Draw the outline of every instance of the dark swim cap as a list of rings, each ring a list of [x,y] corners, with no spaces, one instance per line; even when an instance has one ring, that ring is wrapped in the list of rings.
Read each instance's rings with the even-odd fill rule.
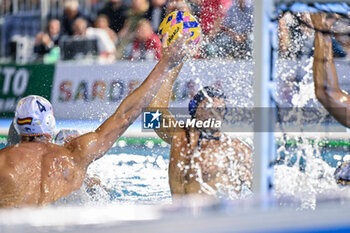
[[[213,87],[212,87],[207,86],[202,89],[193,97],[189,103],[189,108],[188,106],[189,112],[189,113],[193,119],[195,115],[198,107],[201,102],[209,97],[214,98],[212,97],[216,97],[221,98],[225,100],[226,98],[225,94],[220,90]]]

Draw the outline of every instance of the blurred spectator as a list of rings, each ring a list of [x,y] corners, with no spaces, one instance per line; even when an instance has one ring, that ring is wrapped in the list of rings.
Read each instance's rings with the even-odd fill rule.
[[[80,18],[84,18],[90,24],[89,18],[79,11],[79,2],[76,0],[65,0],[64,5],[64,12],[62,22],[62,30],[64,34],[73,35],[73,23],[76,19]]]
[[[110,26],[108,18],[106,15],[99,15],[94,22],[94,27],[97,28],[101,29],[105,31],[106,31],[110,38],[114,43],[116,43],[118,38],[117,39],[117,34],[108,26]]]
[[[132,3],[131,8],[128,13],[128,17],[123,28],[122,29],[118,34],[119,42],[118,40],[117,53],[118,54],[123,56],[124,52],[126,48],[131,42],[134,37],[137,25],[141,19],[147,18],[150,6],[150,4],[148,0],[133,0]],[[117,57],[120,58],[124,58],[122,57]],[[128,57],[123,57],[126,58]]]
[[[157,32],[160,24],[165,17],[166,10],[166,6],[167,0],[151,0],[151,5],[149,9],[149,18],[151,22],[152,26],[154,32]]]
[[[234,0],[231,7],[229,9],[223,23],[222,28],[223,29],[231,34],[235,42],[240,44],[247,40],[249,35],[253,29],[253,16],[254,12],[253,5],[251,0]]]
[[[106,5],[99,13],[107,16],[109,20],[111,29],[112,29],[117,33],[122,29],[127,18],[127,15],[128,9],[126,5],[124,5],[122,0],[109,0],[109,1]]]
[[[136,34],[134,39],[132,43],[128,47],[126,53],[126,57],[132,60],[159,60],[161,56],[161,43],[157,35],[153,31],[152,26],[150,21],[146,19],[139,20],[136,30]]]
[[[248,58],[252,56],[252,41],[250,37],[253,30],[253,13],[254,15],[253,3],[249,0],[234,0],[225,17],[223,24],[221,28],[224,32],[223,34],[229,35],[229,39],[226,43],[224,39],[221,43],[223,50],[230,56],[241,59]]]
[[[129,11],[127,21],[128,25],[127,26],[129,30],[129,32],[135,32],[137,26],[139,21],[144,18],[149,18],[149,16],[150,2],[147,0],[133,0],[132,3],[131,8]]]
[[[35,39],[35,41],[34,52],[40,56],[42,56],[48,53],[56,46],[58,46],[58,43],[61,36],[60,32],[61,28],[60,22],[56,19],[53,19],[49,21],[49,22],[46,29],[46,32],[39,32]]]
[[[73,26],[73,37],[76,38],[80,38],[95,39],[97,40],[98,52],[101,58],[105,59],[107,61],[114,61],[115,59],[115,46],[113,42],[110,38],[107,32],[101,29],[96,28],[88,27],[88,23],[85,19],[81,18],[79,18],[74,21]]]
[[[229,57],[241,59],[247,59],[252,57],[252,44],[251,35],[253,28],[253,3],[249,0],[233,0],[232,4],[221,21],[222,21],[221,25],[211,31],[207,38],[207,43],[204,49],[204,56],[219,57]]]
[[[201,10],[200,13],[200,19],[199,19],[203,33],[208,36],[211,37],[215,36],[218,31],[220,31],[220,27],[225,15],[227,11],[230,7],[232,3],[232,0],[201,0],[200,5]]]
[[[89,13],[89,18],[92,19],[96,19],[100,13],[101,9],[103,9],[105,7],[106,3],[106,1],[96,0],[89,0],[91,5],[91,9]],[[88,2],[85,3],[88,4]]]
[[[201,0],[188,0],[188,5],[190,6],[192,13],[192,15],[196,17],[197,18],[201,17],[200,16],[200,9],[201,11],[200,6]]]

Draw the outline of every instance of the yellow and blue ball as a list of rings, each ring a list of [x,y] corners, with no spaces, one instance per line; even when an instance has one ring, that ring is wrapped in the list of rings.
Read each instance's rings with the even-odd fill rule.
[[[188,40],[192,40],[196,45],[198,43],[200,39],[201,29],[199,24],[194,17],[190,14],[186,12],[180,11],[174,11],[164,18],[158,30],[158,35],[161,41],[163,40],[165,34],[168,33],[168,37],[167,42],[168,45],[175,41],[179,36],[181,34],[185,33],[190,32],[191,36]]]

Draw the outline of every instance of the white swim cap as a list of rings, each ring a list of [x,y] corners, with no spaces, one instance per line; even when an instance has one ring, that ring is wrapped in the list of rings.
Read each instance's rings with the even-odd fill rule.
[[[63,129],[56,135],[55,139],[55,143],[59,145],[63,145],[73,139],[81,135],[81,134],[78,130],[72,129]]]
[[[56,122],[53,113],[53,109],[51,103],[46,99],[42,97],[34,95],[30,95],[21,99],[18,103],[16,108],[14,121],[14,126],[19,135],[24,136],[33,136],[48,135],[52,137],[56,126]]]

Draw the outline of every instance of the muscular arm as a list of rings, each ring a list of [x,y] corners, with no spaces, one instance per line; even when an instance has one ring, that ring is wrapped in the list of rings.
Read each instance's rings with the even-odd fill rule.
[[[163,79],[167,76],[168,70],[183,58],[184,54],[179,52],[184,43],[188,37],[184,37],[176,42],[167,49],[161,59],[147,78],[139,87],[122,102],[114,114],[110,117],[98,128],[94,132],[83,135],[73,140],[64,146],[72,152],[78,163],[79,163],[83,166],[87,166],[94,160],[99,158],[105,154],[115,142],[135,120],[139,116],[142,111],[142,109],[148,106],[157,91],[161,87]]]
[[[147,109],[156,111],[158,109],[162,114],[162,118],[166,117],[166,122],[175,121],[174,117],[172,115],[168,110],[169,103],[174,83],[183,65],[184,64],[182,64],[170,71],[166,79],[164,80],[162,85],[157,94]],[[166,142],[170,144],[174,133],[176,128],[172,127],[171,128],[167,128],[155,129],[155,131],[159,137],[165,141]]]
[[[315,50],[313,67],[313,71],[315,87],[315,93],[317,98],[320,102],[328,111],[334,118],[346,127],[350,127],[350,118],[347,116],[350,111],[350,102],[349,95],[340,89],[338,83],[337,71],[336,70],[333,58],[331,36],[328,34],[324,34],[320,32],[316,32],[315,37]],[[325,15],[316,14],[311,16],[313,23],[316,28],[326,30],[330,30],[330,25],[328,25]]]

